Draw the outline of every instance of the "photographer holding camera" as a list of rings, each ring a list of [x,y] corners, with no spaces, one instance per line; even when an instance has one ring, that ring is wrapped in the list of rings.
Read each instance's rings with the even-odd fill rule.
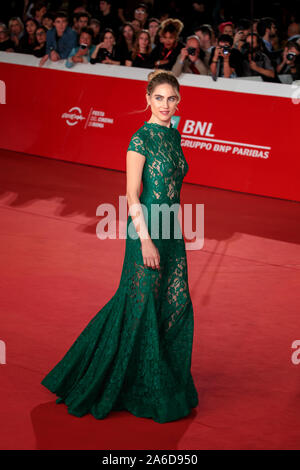
[[[83,27],[80,34],[79,39],[79,46],[73,48],[65,63],[66,67],[71,68],[77,63],[89,63],[91,56],[96,46],[92,44],[93,34],[93,30],[87,27]]]
[[[211,54],[209,61],[210,69],[213,77],[235,78],[242,75],[242,60],[243,58],[241,53],[238,49],[232,48],[233,42],[233,38],[229,35],[223,34],[219,36],[217,46],[212,49]]]
[[[237,24],[236,24],[234,37],[233,42],[233,48],[237,48],[240,52],[242,48],[245,43],[246,39],[246,37],[251,31],[251,21],[246,19],[240,19]]]
[[[298,43],[294,41],[288,41],[283,51],[282,55],[282,59],[281,63],[277,65],[277,73],[286,74],[290,74],[294,80],[300,80],[300,47]]]
[[[243,66],[244,76],[260,76],[264,81],[268,81],[277,82],[278,80],[276,76],[275,71],[270,58],[262,51],[262,41],[257,33],[249,33],[246,38],[246,42],[242,49],[243,57],[244,55]]]
[[[200,41],[197,35],[193,35],[188,37],[186,42],[186,46],[182,48],[173,67],[172,68],[172,72],[178,77],[182,73],[192,73],[196,74],[209,75],[209,70],[200,57],[204,58],[204,53],[200,47]]]

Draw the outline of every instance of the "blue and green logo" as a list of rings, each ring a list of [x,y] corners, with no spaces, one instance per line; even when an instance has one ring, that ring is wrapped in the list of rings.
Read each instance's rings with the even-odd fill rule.
[[[179,124],[180,118],[180,116],[173,116],[172,115],[171,120],[172,127],[177,129]]]

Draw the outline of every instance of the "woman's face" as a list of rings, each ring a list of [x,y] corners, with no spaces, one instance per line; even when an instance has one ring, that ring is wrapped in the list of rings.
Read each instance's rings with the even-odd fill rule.
[[[155,21],[151,22],[150,21],[149,28],[149,32],[151,37],[154,37],[156,34],[158,30],[159,26],[157,22]]]
[[[112,48],[112,45],[113,47],[115,41],[113,36],[112,33],[108,32],[104,34],[104,47],[107,48]]]
[[[123,32],[123,37],[124,35],[125,39],[128,39],[129,40],[133,38],[134,31],[133,31],[131,27],[127,25],[127,26],[124,27]]]
[[[167,49],[171,49],[175,44],[176,43],[176,39],[175,35],[168,32],[162,36],[162,42]]]
[[[11,28],[10,26],[11,33],[17,36],[21,33],[22,29],[22,28],[18,20],[13,20],[11,23]]]
[[[37,27],[35,23],[33,21],[29,20],[26,24],[26,30],[29,35],[33,35],[36,31]]]
[[[142,49],[146,49],[148,47],[149,43],[149,39],[147,34],[145,33],[141,33],[139,37],[139,48]]]
[[[178,103],[178,98],[174,89],[171,85],[166,83],[166,84],[157,85],[150,96],[146,93],[146,98],[148,103],[151,107],[152,114],[154,115],[158,122],[169,122],[172,117],[176,111],[176,107]]]
[[[37,28],[36,33],[36,37],[37,41],[39,44],[47,42],[46,41],[46,32],[41,28]]]

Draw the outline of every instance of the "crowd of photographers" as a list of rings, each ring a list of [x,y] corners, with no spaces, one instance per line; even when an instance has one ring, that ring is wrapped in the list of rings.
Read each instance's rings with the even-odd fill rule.
[[[170,8],[169,12],[155,10],[155,0],[151,3],[114,2],[111,0],[66,2],[62,1],[48,2],[44,1],[32,2],[25,0],[20,16],[12,16],[6,23],[0,22],[0,51],[31,54],[39,58],[39,65],[43,66],[48,61],[64,60],[66,67],[74,67],[77,63],[106,64],[172,70],[177,77],[182,73],[188,73],[229,78],[259,76],[264,81],[276,82],[280,83],[282,74],[290,76],[291,81],[300,79],[300,24],[292,16],[284,34],[284,39],[279,42],[276,20],[270,17],[257,18],[251,22],[247,17],[234,21],[220,15],[218,23],[211,21],[203,1],[192,2],[189,9],[182,11],[178,8],[175,15]],[[53,3],[58,9],[53,11]]]

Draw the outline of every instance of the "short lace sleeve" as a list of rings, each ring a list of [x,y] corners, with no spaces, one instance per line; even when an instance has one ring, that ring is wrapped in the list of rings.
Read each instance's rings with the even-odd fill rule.
[[[139,153],[147,157],[147,152],[145,143],[145,139],[138,133],[134,133],[132,137],[128,146],[127,151],[131,150]]]

